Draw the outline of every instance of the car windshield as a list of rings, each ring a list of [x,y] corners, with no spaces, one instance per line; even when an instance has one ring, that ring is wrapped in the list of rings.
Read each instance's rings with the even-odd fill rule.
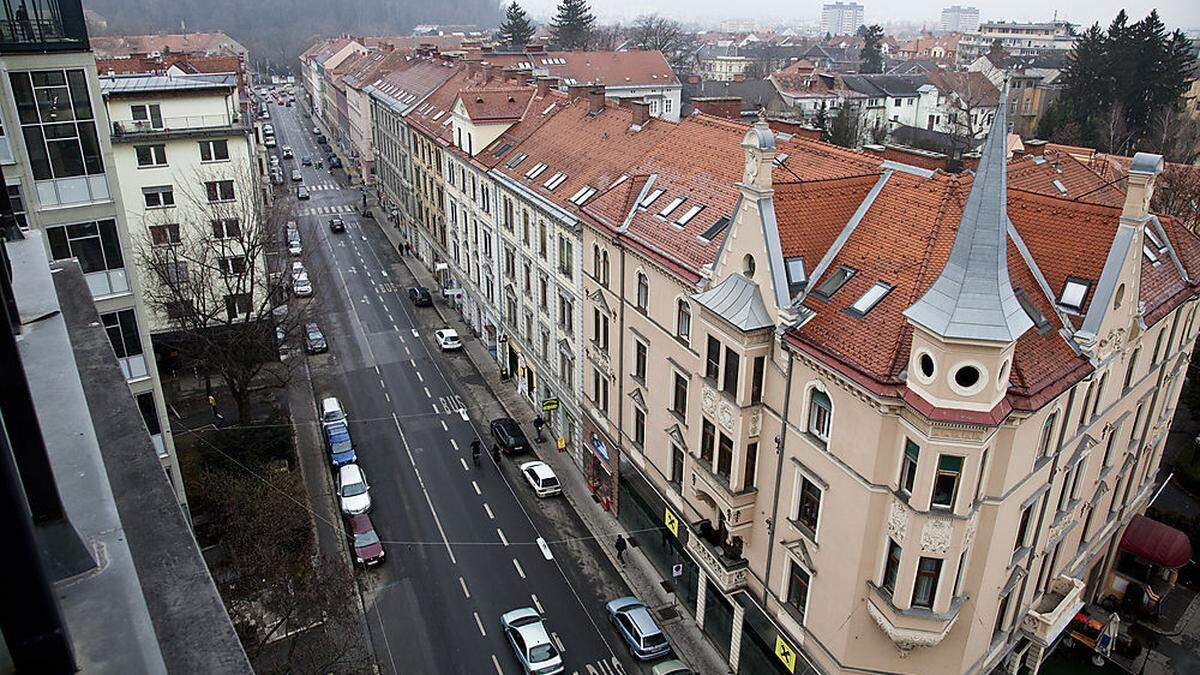
[[[541,480],[542,485],[547,487],[551,487],[558,486],[559,482],[556,477],[551,476],[549,477],[543,477]]]
[[[557,656],[557,651],[553,645],[549,643],[545,643],[531,648],[529,652],[529,659],[531,663],[541,663],[552,659]]]
[[[364,533],[354,533],[354,545],[357,547],[365,547],[375,545],[380,543],[380,540],[374,530],[370,530]]]
[[[342,490],[342,496],[346,497],[357,496],[366,493],[366,485],[362,482],[354,482],[350,483],[344,484]]]
[[[317,330],[309,330],[308,333],[308,338],[313,341],[319,341],[323,339],[323,335]]]
[[[647,649],[661,646],[667,643],[665,637],[662,633],[654,633],[643,637],[643,643]]]

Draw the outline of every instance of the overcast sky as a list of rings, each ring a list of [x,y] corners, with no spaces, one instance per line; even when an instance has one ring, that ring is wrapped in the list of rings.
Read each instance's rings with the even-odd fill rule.
[[[1098,20],[1103,26],[1123,7],[1133,18],[1140,18],[1156,7],[1168,27],[1200,28],[1200,0],[1132,0],[1125,2],[1117,0],[976,0],[908,0],[901,2],[878,0],[859,0],[864,6],[867,23],[902,20],[933,25],[939,20],[942,7],[957,4],[978,7],[983,20],[1050,20],[1057,9],[1058,17],[1086,26]],[[751,17],[768,24],[819,21],[821,0],[758,0],[742,3],[721,0],[591,0],[592,9],[602,20],[631,18],[646,13],[657,13],[680,20],[713,21],[725,18]],[[518,0],[533,16],[544,17],[552,16],[557,0]]]

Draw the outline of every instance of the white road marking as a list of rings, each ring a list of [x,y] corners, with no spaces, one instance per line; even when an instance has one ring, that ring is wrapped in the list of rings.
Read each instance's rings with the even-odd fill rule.
[[[380,380],[380,385],[382,389],[386,389],[386,385],[383,379]]]
[[[544,614],[544,610],[536,594],[531,594],[531,598],[534,605],[539,612]]]
[[[497,527],[497,532],[501,541],[505,547],[509,546],[509,543],[501,529]],[[489,516],[491,515],[489,511]]]
[[[466,459],[464,459],[460,457],[460,463],[461,463],[464,470],[469,470],[468,466],[465,460]]]
[[[560,653],[565,653],[565,649],[561,640],[555,632],[551,632],[550,634],[558,649]]]
[[[410,356],[411,358],[411,352],[407,346],[405,348],[406,355]]]
[[[416,368],[416,364],[414,359],[410,359],[410,363],[411,367],[415,369]]]
[[[478,612],[474,612],[474,617],[481,635],[482,636],[486,637],[486,632],[483,625]]]
[[[388,275],[387,271],[383,270],[381,270],[381,273],[383,277],[387,277]]]
[[[427,398],[432,398],[430,391],[428,387],[424,387],[424,393],[426,394]]]
[[[492,654],[492,661],[496,669],[496,670],[499,675],[505,675],[501,667],[495,654]]]
[[[412,329],[412,333],[413,337],[419,337],[419,333],[417,329],[413,328],[415,329]]]
[[[391,401],[389,393],[385,392],[385,397],[388,402],[390,402]]]
[[[458,411],[463,421],[469,421],[469,417],[466,409],[464,408],[463,408]]]
[[[457,451],[459,448],[456,439],[450,438],[450,443],[455,450]]]
[[[445,421],[446,420],[440,420],[444,431],[448,431],[448,427]]]
[[[374,369],[377,374],[377,375],[381,375],[381,371],[379,366],[375,364]]]
[[[481,490],[478,485],[476,481],[472,481],[472,486],[474,489],[477,495],[481,495]]]
[[[526,576],[518,560],[514,558],[513,561],[515,567],[519,575],[524,579]]]
[[[460,576],[459,578],[460,584],[464,593],[465,597],[468,599],[471,597],[466,583],[464,578]]]
[[[423,376],[420,371],[416,372],[417,377],[420,382],[424,382],[423,377]]]
[[[434,404],[431,406],[435,414],[440,414],[440,410],[438,408],[436,404]]]
[[[491,509],[490,510],[490,505],[485,502],[483,506],[485,511],[490,519],[495,519],[495,517]],[[502,531],[501,533],[498,528],[498,532],[500,532],[502,541],[504,539]]]
[[[404,434],[397,414],[394,411],[392,414],[395,425],[400,436],[411,465],[416,476],[427,503],[433,516],[437,527],[445,545],[452,564],[457,564],[457,562],[436,509],[426,488],[411,449]]]
[[[400,340],[401,344],[405,344],[405,339],[403,335],[401,335],[397,337],[399,337],[399,342]],[[399,331],[398,327],[393,323],[393,329]]]

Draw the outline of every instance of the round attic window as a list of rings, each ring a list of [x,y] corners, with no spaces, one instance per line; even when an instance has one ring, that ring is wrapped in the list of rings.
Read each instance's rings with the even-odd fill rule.
[[[756,264],[753,256],[749,254],[745,254],[743,261],[743,275],[748,278],[753,278],[756,268]]]
[[[981,378],[981,372],[976,366],[970,365],[966,365],[957,369],[954,374],[954,380],[956,385],[961,388],[967,390],[973,389],[979,382]]]
[[[918,366],[920,374],[927,380],[933,378],[935,371],[935,364],[932,356],[928,353],[921,353],[918,358]]]

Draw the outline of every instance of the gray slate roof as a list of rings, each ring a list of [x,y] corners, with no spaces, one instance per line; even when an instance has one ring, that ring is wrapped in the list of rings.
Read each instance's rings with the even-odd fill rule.
[[[742,331],[747,332],[775,326],[766,308],[758,285],[739,273],[732,273],[718,285],[707,291],[694,295],[694,300]]]
[[[1006,106],[999,106],[979,163],[947,263],[928,291],[903,313],[912,321],[942,337],[1003,342],[1013,342],[1034,324],[1022,309],[1012,289],[1006,261],[1007,231],[1011,227],[1007,212],[1006,140],[1007,134]]]
[[[918,95],[918,90],[922,85],[930,83],[924,74],[912,75],[896,75],[869,74],[865,75],[844,75],[843,80],[845,86],[854,91],[873,97],[914,97]]]
[[[103,76],[99,78],[102,94],[133,94],[145,92],[215,89],[231,89],[237,86],[237,74],[163,75],[125,75]]]

